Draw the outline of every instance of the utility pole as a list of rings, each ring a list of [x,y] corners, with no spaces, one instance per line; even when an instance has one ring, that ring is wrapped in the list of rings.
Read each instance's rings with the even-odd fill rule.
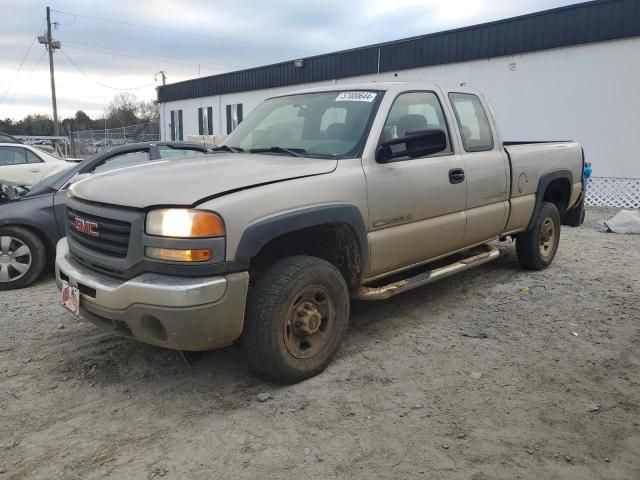
[[[157,76],[161,74],[162,80],[162,85],[165,86],[166,82],[166,72],[164,71],[160,71],[155,74],[154,78],[157,82]],[[164,130],[167,130],[162,127],[162,122],[160,122],[160,135],[162,138],[162,133],[164,132],[165,133],[164,138],[160,139],[166,139],[166,131]],[[165,105],[163,102],[163,115],[160,117],[164,120],[166,117],[166,112]],[[160,88],[161,87],[156,87],[156,91],[158,92]]]
[[[54,41],[52,37],[50,14],[50,7],[46,7],[47,36],[39,36],[38,40],[40,44],[44,44],[47,51],[48,49],[50,69],[50,76],[52,99],[53,112],[54,132],[54,136],[59,136],[59,128],[57,110],[57,105],[55,87],[53,54],[55,49],[61,49],[61,43],[58,41]]]
[[[161,75],[162,79],[162,85],[164,86],[166,83],[166,72],[164,71],[160,71],[155,74],[154,78],[157,82],[157,76],[160,75]]]

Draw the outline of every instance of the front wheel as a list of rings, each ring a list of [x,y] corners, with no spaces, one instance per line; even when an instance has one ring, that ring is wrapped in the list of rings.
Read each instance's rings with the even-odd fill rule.
[[[0,290],[7,290],[23,288],[28,286],[38,278],[44,269],[46,261],[46,250],[41,240],[32,232],[20,227],[0,227]]]
[[[525,268],[532,270],[542,270],[548,267],[554,259],[559,245],[561,224],[559,212],[555,204],[548,202],[543,202],[542,206],[537,216],[531,229],[518,235],[516,239],[516,252],[519,263]]]
[[[250,293],[243,339],[243,343],[250,367],[255,372],[279,383],[295,383],[316,375],[326,368],[337,351],[348,326],[350,311],[350,300],[348,288],[339,270],[328,262],[319,258],[306,256],[295,256],[280,260],[266,270]]]

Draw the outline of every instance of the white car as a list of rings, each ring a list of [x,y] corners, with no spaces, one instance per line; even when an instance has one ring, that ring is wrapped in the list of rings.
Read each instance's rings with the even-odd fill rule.
[[[10,143],[0,143],[0,180],[10,181],[22,184],[30,184],[35,183],[46,176],[65,169],[69,168],[73,165],[63,159],[49,154],[29,145]]]

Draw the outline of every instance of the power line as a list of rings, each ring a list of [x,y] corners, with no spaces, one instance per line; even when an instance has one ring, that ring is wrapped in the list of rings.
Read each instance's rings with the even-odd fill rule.
[[[104,47],[71,41],[66,40],[64,45],[71,45],[75,49],[92,51],[105,54],[112,53],[122,56],[145,60],[148,61],[154,61],[148,57],[154,57],[170,63],[187,66],[196,66],[200,65],[211,70],[219,70],[227,68],[247,68],[246,66],[238,65],[224,64],[208,65],[200,63],[190,63],[181,61],[174,57],[169,57],[153,54],[148,54],[143,52],[139,55],[128,53],[124,53],[120,50],[111,49]]]
[[[38,32],[34,38],[26,53],[22,59],[12,80],[0,99],[0,104],[2,104],[7,94],[12,87],[20,72],[23,66],[26,59],[30,53],[45,22],[45,19],[39,27]]]
[[[251,45],[270,48],[276,48],[284,50],[311,53],[319,53],[303,49],[286,47],[277,45],[225,38],[198,33],[175,30],[167,28],[128,22],[100,17],[80,14],[52,9],[52,11],[77,17],[95,20],[105,22],[125,25],[133,27],[149,29],[174,33],[174,34],[194,36],[211,39],[212,40],[246,44]]]
[[[148,84],[142,86],[130,88],[121,88],[112,86],[104,83],[98,80],[93,79],[72,60],[67,54],[64,50],[60,50],[68,61],[82,74],[90,80],[106,88],[122,91],[126,91],[137,90],[150,87],[155,85],[154,83]]]
[[[35,71],[48,51],[44,50],[32,69],[24,80],[25,81],[29,79]],[[13,102],[19,93],[19,90],[14,93],[14,94],[10,101],[8,102],[7,106],[11,106]]]

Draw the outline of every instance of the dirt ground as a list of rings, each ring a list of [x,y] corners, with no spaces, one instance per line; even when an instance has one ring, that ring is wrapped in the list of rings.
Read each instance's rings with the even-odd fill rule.
[[[640,236],[604,234],[597,225],[613,211],[591,209],[584,227],[563,229],[560,251],[553,266],[544,272],[525,272],[516,265],[514,244],[503,243],[498,261],[382,303],[354,303],[350,331],[336,361],[320,376],[292,387],[271,385],[250,375],[240,346],[211,352],[190,367],[179,354],[106,334],[62,311],[51,275],[30,289],[0,294],[0,478],[77,479],[235,478],[462,479],[640,479]],[[268,392],[272,397],[262,403],[256,396]]]

